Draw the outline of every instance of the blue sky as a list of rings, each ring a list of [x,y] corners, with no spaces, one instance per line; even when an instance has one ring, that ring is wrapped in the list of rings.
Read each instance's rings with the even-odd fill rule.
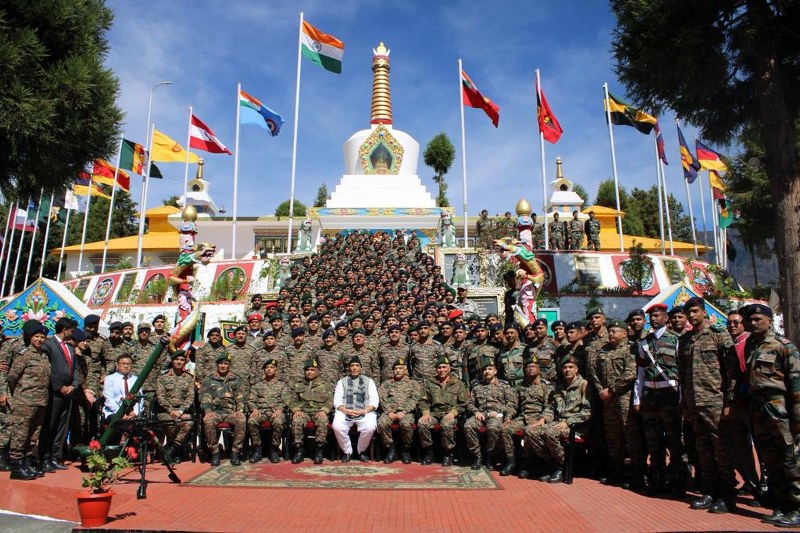
[[[611,177],[610,148],[602,104],[602,83],[619,96],[626,94],[613,73],[610,37],[615,22],[606,2],[594,0],[477,2],[369,1],[164,1],[145,0],[136,2],[110,2],[116,18],[109,36],[111,50],[107,62],[121,80],[120,107],[125,111],[124,137],[144,143],[150,86],[167,79],[172,85],[155,89],[153,119],[157,128],[185,145],[188,105],[232,151],[235,138],[236,84],[285,117],[280,135],[274,138],[255,126],[242,126],[240,137],[239,180],[239,216],[271,215],[278,204],[289,197],[299,11],[315,26],[345,42],[342,75],[331,74],[303,59],[297,153],[296,197],[310,205],[321,182],[333,191],[343,172],[342,145],[352,133],[369,127],[372,49],[381,40],[391,49],[391,81],[394,127],[412,135],[423,149],[433,136],[444,131],[457,148],[457,157],[448,175],[450,203],[462,214],[462,184],[457,58],[484,95],[500,105],[500,125],[496,130],[481,109],[465,109],[469,214],[474,215],[484,208],[495,214],[513,210],[518,199],[523,196],[541,213],[542,193],[533,70],[541,68],[543,89],[565,133],[556,145],[546,144],[548,181],[553,179],[556,155],[563,157],[565,176],[586,187],[592,202],[599,182]],[[620,186],[649,188],[656,183],[653,140],[630,127],[614,127]],[[233,156],[201,153],[217,204],[232,212]],[[674,117],[660,116],[670,164],[666,171],[669,190],[685,204]],[[165,163],[160,166],[167,179],[151,181],[148,208],[183,190],[183,164]],[[431,172],[420,159],[418,172],[431,194],[436,195]],[[140,199],[140,179],[135,179],[132,194],[135,201]],[[695,129],[684,128],[688,141],[694,138]]]

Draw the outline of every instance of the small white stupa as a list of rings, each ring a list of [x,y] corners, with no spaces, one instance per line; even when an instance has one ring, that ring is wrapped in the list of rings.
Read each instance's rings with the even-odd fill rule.
[[[216,215],[219,210],[216,204],[210,194],[210,184],[204,178],[204,162],[202,158],[198,162],[196,177],[187,184],[187,192],[176,201],[181,208],[188,206],[194,206],[198,214],[212,216]]]
[[[551,183],[552,192],[548,204],[548,210],[546,216],[547,220],[551,222],[554,213],[559,213],[559,217],[561,221],[567,221],[572,219],[572,212],[577,210],[579,213],[579,220],[588,219],[588,215],[581,213],[581,207],[585,201],[575,192],[573,183],[563,175],[562,160],[560,156],[556,158],[556,178]]]

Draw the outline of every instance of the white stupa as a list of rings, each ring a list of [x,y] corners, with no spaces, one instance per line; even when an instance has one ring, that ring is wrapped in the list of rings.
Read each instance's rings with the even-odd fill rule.
[[[572,219],[572,212],[577,210],[579,213],[579,219],[582,220],[588,219],[588,215],[581,212],[581,207],[585,201],[575,192],[573,183],[563,175],[562,162],[561,157],[556,157],[556,177],[551,183],[552,192],[548,204],[548,211],[546,215],[547,222],[552,221],[554,213],[559,213],[559,217],[561,221],[567,221]]]
[[[203,170],[204,166],[204,162],[202,158],[198,162],[196,178],[188,182],[186,193],[177,200],[178,205],[182,208],[186,206],[194,206],[199,215],[215,216],[219,210],[216,204],[210,194],[210,184],[204,178]]]

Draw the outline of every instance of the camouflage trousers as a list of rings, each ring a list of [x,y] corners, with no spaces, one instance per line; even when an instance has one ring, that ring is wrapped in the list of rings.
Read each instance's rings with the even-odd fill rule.
[[[485,418],[483,422],[479,421],[473,416],[464,424],[464,434],[467,447],[474,456],[481,456],[481,449],[479,427],[485,427],[485,444],[484,448],[487,456],[494,451],[498,440],[500,440],[503,453],[507,456],[513,455],[513,440],[511,448],[506,447],[506,441],[503,437],[504,429],[502,423],[503,419],[499,418]]]
[[[610,401],[603,403],[603,420],[609,455],[613,464],[623,465],[626,455],[626,446],[634,466],[644,466],[644,441],[642,432],[641,421],[638,414],[631,407],[631,391],[621,395],[615,395]]]
[[[162,426],[167,439],[168,444],[174,444],[181,447],[186,441],[192,430],[194,422],[187,420],[185,421],[180,421],[174,424],[167,424]],[[159,413],[157,416],[158,420],[165,422],[172,421],[175,419],[168,413]]]
[[[514,440],[517,436],[518,433],[522,432],[523,442],[526,428],[527,426],[526,421],[521,418],[518,418],[513,420],[508,424],[504,426],[502,435],[504,450],[510,450],[509,454],[513,454],[515,449]],[[532,458],[533,456],[532,447],[527,445],[522,446],[524,454],[526,458]]]
[[[587,237],[587,249],[589,250],[600,251],[600,244],[599,235],[591,235]]]
[[[222,413],[210,411],[205,413],[203,420],[203,427],[206,443],[208,450],[214,453],[219,452],[216,430],[218,424],[224,422],[233,426],[233,439],[232,452],[239,453],[242,447],[244,439],[246,427],[246,420],[244,414],[240,412],[228,412]]]
[[[752,417],[752,424],[753,436],[759,456],[769,474],[769,481],[774,493],[789,510],[796,510],[800,508],[800,466],[794,445],[794,441],[790,428],[784,397],[779,397],[768,400],[759,401],[752,397],[750,401],[750,410]]]
[[[9,417],[10,433],[10,449],[9,456],[11,460],[20,460],[27,456],[35,456],[34,452],[38,444],[41,429],[45,419],[46,406],[31,406],[18,403],[13,406]]]
[[[695,443],[698,459],[698,465],[701,472],[700,489],[703,494],[721,497],[728,496],[734,492],[735,482],[735,477],[732,453],[730,446],[729,420],[722,419],[722,403],[718,405],[698,406],[688,409],[689,418],[695,433]]]
[[[9,446],[10,440],[11,431],[10,420],[10,407],[0,407],[0,449],[3,449]]]
[[[670,471],[681,467],[687,463],[681,429],[682,423],[677,390],[669,388],[657,389],[649,389],[645,388],[641,405],[641,415],[647,449],[650,456],[650,462],[655,468],[662,469],[666,463],[666,450],[669,450],[670,462]]]
[[[258,448],[262,447],[261,429],[261,424],[265,422],[269,422],[271,426],[271,446],[279,449],[286,424],[286,417],[282,410],[277,416],[272,412],[266,412],[260,411],[258,416],[250,416],[247,421],[247,428],[251,443],[254,447]]]
[[[315,438],[317,445],[324,446],[327,440],[328,428],[328,420],[326,416],[324,419],[318,419],[315,412],[313,417],[302,411],[292,414],[291,427],[292,431],[293,443],[298,446],[303,444],[304,436],[304,430],[308,422],[313,422],[315,426]]]
[[[583,240],[583,234],[574,234],[570,236],[570,250],[579,250],[582,248]]]
[[[455,448],[455,433],[457,425],[457,419],[447,420],[444,416],[437,417],[431,414],[430,421],[425,421],[422,417],[418,424],[419,437],[422,448],[430,448],[433,444],[432,435],[432,431],[438,424],[441,434],[441,446],[445,451],[449,451]]]
[[[408,449],[412,446],[414,433],[415,416],[406,412],[402,418],[394,422],[389,417],[387,414],[383,414],[378,418],[377,425],[377,432],[380,437],[384,447],[388,448],[394,445],[392,426],[395,422],[399,427],[399,431],[401,444],[404,449]]]
[[[556,235],[558,236],[551,235],[549,244],[551,250],[561,250],[565,248],[564,236],[560,235]]]
[[[534,455],[544,460],[552,460],[562,466],[566,454],[561,440],[569,438],[570,430],[568,427],[562,429],[556,428],[557,422],[552,422],[541,426],[533,427],[527,426],[524,431],[524,438],[525,448],[529,448]]]

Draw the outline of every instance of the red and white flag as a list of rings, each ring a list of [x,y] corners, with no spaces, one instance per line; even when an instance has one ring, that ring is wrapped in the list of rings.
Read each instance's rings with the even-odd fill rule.
[[[224,144],[222,144],[211,129],[198,118],[192,114],[190,128],[190,147],[213,153],[226,153],[231,156],[231,153]]]

